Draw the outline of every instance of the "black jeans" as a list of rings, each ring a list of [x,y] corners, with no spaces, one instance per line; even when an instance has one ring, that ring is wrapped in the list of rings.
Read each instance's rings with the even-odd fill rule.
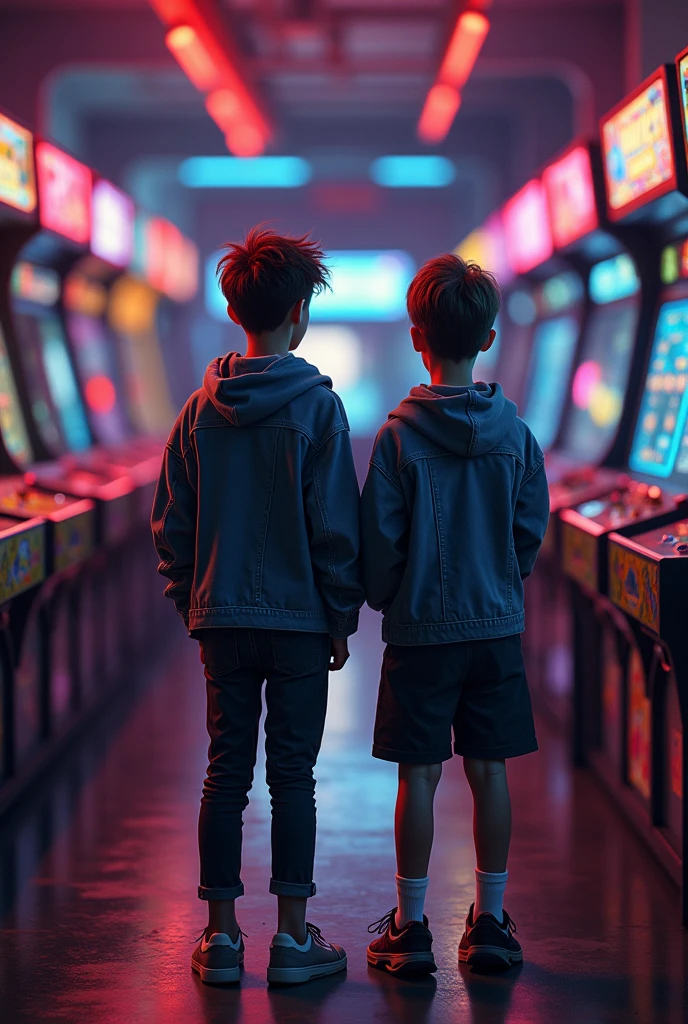
[[[201,875],[198,897],[207,900],[235,899],[245,892],[241,878],[242,817],[253,781],[262,704],[262,685],[266,680],[266,776],[272,804],[272,875],[270,893],[304,898],[314,895],[313,870],[316,829],[313,768],[319,753],[326,715],[330,645],[328,634],[274,630],[213,628],[202,631],[201,656],[205,666],[207,697],[207,727],[210,738],[209,761],[199,816],[199,842]]]

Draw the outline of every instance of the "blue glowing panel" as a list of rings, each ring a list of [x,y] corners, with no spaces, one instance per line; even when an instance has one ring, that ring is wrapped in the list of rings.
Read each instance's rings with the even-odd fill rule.
[[[204,281],[204,293],[206,312],[215,319],[224,322],[228,322],[227,303],[220,289],[217,274],[217,264],[223,253],[218,250],[209,256],[205,262]]]
[[[640,283],[634,262],[628,254],[621,254],[610,259],[605,260],[592,267],[589,280],[589,290],[591,299],[598,304],[605,304],[634,295],[640,291]]]
[[[557,434],[568,386],[579,330],[578,319],[569,315],[543,321],[535,329],[533,336],[533,352],[529,373],[529,385],[524,417],[542,448],[547,449],[553,444]]]
[[[307,160],[294,156],[273,156],[249,158],[239,158],[228,156],[196,156],[184,160],[178,167],[178,178],[183,185],[190,188],[239,189],[269,189],[297,188],[307,184],[312,176],[312,168]]]
[[[310,311],[312,321],[334,321],[391,322],[403,319],[406,315],[406,293],[416,267],[409,253],[398,250],[368,251],[351,251],[328,251],[327,259],[331,272],[331,288],[313,297]]]
[[[688,410],[688,393],[686,386],[688,379],[688,298],[665,303],[660,307],[648,372],[629,461],[633,470],[665,478],[671,475],[685,427]]]
[[[436,155],[423,155],[393,156],[378,157],[370,166],[370,175],[373,181],[380,186],[390,188],[429,188],[446,187],[456,179],[456,168],[450,159]]]

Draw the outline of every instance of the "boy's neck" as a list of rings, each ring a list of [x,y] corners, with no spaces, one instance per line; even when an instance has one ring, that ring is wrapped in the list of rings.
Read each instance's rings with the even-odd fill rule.
[[[440,385],[454,387],[468,386],[473,384],[473,368],[475,360],[456,362],[452,360],[440,359],[434,359],[429,368],[432,385]]]
[[[279,330],[257,334],[246,332],[247,344],[245,356],[249,358],[272,356],[282,357],[288,355],[292,339],[292,331]]]

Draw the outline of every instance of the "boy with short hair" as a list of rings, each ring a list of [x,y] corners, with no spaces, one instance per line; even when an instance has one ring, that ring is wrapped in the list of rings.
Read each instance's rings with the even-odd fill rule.
[[[272,893],[278,896],[278,929],[271,943],[268,982],[296,983],[345,969],[345,950],[326,942],[317,928],[306,922],[307,899],[316,893],[312,878],[316,829],[313,770],[322,740],[327,701],[328,671],[341,669],[348,658],[347,638],[356,631],[363,592],[359,577],[359,496],[345,412],[330,379],[293,353],[307,332],[310,297],[328,283],[323,251],[306,237],[290,239],[256,227],[242,244],[228,244],[217,269],[230,316],[247,334],[246,356],[231,353],[210,363],[202,387],[190,397],[177,420],[166,447],[152,517],[155,544],[161,560],[159,571],[170,580],[165,592],[173,600],[192,637],[198,639],[205,670],[210,748],[199,821],[201,876],[198,897],[208,902],[209,924],[192,956],[192,968],[207,982],[238,982],[244,955],[243,938],[235,914],[235,900],[244,893],[241,877],[242,814],[252,785],[262,704],[262,684],[266,681],[266,774],[272,802]]]
[[[423,909],[433,837],[433,800],[444,762],[455,752],[461,756],[473,796],[477,891],[459,947],[459,961],[484,967],[506,967],[523,959],[512,921],[502,908],[512,819],[504,759],[536,751],[537,743],[519,636],[524,627],[523,581],[531,572],[547,526],[549,501],[543,453],[499,384],[474,383],[472,370],[478,354],[493,345],[500,295],[493,276],[451,254],[426,262],[407,292],[412,341],[430,374],[431,384],[416,387],[393,412],[377,436],[362,497],[362,549],[364,581],[369,606],[383,612],[384,655],[374,735],[373,756],[400,764],[395,821],[398,906],[368,930],[381,933],[368,947],[368,963],[400,974],[435,972],[432,938]]]

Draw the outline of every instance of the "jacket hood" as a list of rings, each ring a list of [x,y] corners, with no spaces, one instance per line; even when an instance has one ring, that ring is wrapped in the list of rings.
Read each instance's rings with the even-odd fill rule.
[[[442,447],[465,457],[485,454],[497,446],[513,426],[517,417],[517,407],[505,397],[501,385],[481,383],[469,387],[457,388],[421,385],[413,388],[408,397],[389,414],[404,421]]]
[[[332,380],[306,361],[291,354],[281,357],[270,356],[248,359],[236,353],[230,353],[211,362],[206,371],[203,384],[204,391],[216,409],[234,426],[246,426],[260,421],[276,412],[298,396],[318,385],[332,386]]]

